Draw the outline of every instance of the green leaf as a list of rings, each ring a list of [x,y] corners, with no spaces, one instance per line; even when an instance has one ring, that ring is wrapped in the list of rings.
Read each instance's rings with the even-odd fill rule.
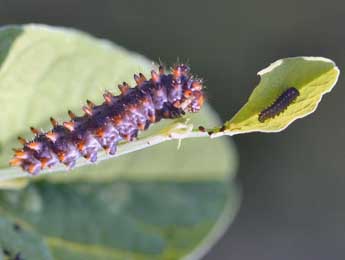
[[[278,60],[258,73],[261,78],[260,82],[251,95],[248,101],[236,115],[229,121],[224,124],[226,128],[225,133],[231,135],[256,131],[265,132],[278,132],[284,129],[295,120],[306,116],[315,111],[324,94],[330,92],[337,81],[339,75],[339,71],[334,62],[328,59],[319,57],[296,57]],[[288,106],[285,111],[272,119],[268,119],[263,123],[259,122],[258,117],[259,113],[271,105],[286,89],[294,86],[300,93],[295,102]]]
[[[238,207],[238,193],[236,187],[220,181],[206,182],[154,182],[115,181],[108,183],[76,183],[54,184],[46,182],[36,183],[20,191],[0,193],[0,204],[6,209],[6,213],[17,218],[31,226],[35,231],[40,233],[51,248],[53,256],[58,259],[179,259],[195,249],[198,256],[204,254],[204,247],[214,243],[233,217]]]
[[[183,139],[181,148],[177,151],[178,141],[171,141],[130,154],[64,173],[42,175],[43,181],[39,178],[21,190],[15,191],[0,190],[0,206],[11,217],[26,223],[47,241],[54,259],[176,259],[187,255],[196,260],[209,248],[224,231],[236,212],[239,201],[239,196],[235,185],[230,181],[236,171],[237,159],[233,145],[227,140],[199,139]],[[49,117],[53,116],[61,121],[67,119],[66,112],[69,108],[77,113],[87,98],[97,103],[102,102],[103,89],[117,90],[114,86],[124,81],[133,83],[132,75],[141,71],[148,76],[152,66],[150,61],[113,44],[74,30],[37,25],[4,27],[0,33],[0,65],[0,101],[2,105],[0,120],[5,127],[0,128],[0,174],[2,179],[28,175],[15,168],[8,168],[8,161],[12,155],[11,147],[16,147],[18,134],[30,138],[29,126],[34,126],[49,130]],[[203,125],[209,127],[220,124],[217,116],[207,104],[202,112],[177,121],[167,120],[155,125],[148,131],[140,135],[139,141],[119,146],[120,152],[124,154],[150,142],[170,140],[169,136],[200,135],[192,131],[193,126]],[[3,187],[19,187],[19,183],[3,183]],[[79,163],[85,164],[82,158]]]
[[[118,92],[116,85],[121,82],[126,81],[134,84],[133,74],[140,72],[149,75],[152,68],[152,63],[141,56],[130,52],[109,42],[96,39],[88,35],[75,30],[36,25],[6,27],[0,31],[0,41],[3,45],[0,52],[3,58],[0,62],[0,101],[2,105],[0,120],[4,126],[0,130],[0,172],[2,177],[7,172],[7,178],[15,176],[27,176],[18,168],[8,169],[8,163],[13,153],[11,149],[19,146],[17,140],[18,134],[31,139],[30,126],[40,127],[46,130],[50,128],[49,117],[53,116],[61,121],[67,120],[67,110],[71,109],[77,112],[81,112],[81,107],[87,98],[97,103],[103,102],[102,94],[104,89],[109,89],[114,92]],[[53,176],[54,179],[71,181],[81,178],[100,180],[123,176],[135,179],[196,179],[201,178],[208,179],[212,171],[212,178],[225,178],[234,167],[236,161],[229,154],[235,153],[227,141],[221,140],[212,141],[208,140],[188,140],[182,142],[182,149],[177,152],[177,141],[168,143],[126,156],[100,163],[101,166],[90,166],[88,170],[76,169],[66,178],[66,174]],[[197,126],[201,124],[209,127],[219,124],[218,116],[206,105],[202,112],[194,115],[187,115],[192,119],[189,123]],[[153,137],[158,135],[163,128],[175,126],[171,120],[166,120],[140,136]],[[86,164],[86,160],[80,159],[79,163]],[[101,153],[100,157],[110,158]],[[62,166],[56,170],[65,170]]]
[[[53,259],[47,246],[45,242],[36,233],[25,227],[24,227],[17,223],[6,218],[0,217],[0,258],[7,259],[6,257],[12,257],[9,259],[15,259],[16,254],[21,256],[20,260],[21,259],[27,259],[48,260]]]

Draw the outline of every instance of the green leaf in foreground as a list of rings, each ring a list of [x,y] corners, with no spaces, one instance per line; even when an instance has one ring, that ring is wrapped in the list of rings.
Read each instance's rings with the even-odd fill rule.
[[[233,184],[230,189],[228,184],[220,181],[206,182],[150,182],[114,181],[100,184],[94,183],[55,184],[44,182],[38,183],[19,191],[11,192],[1,192],[0,197],[0,204],[6,208],[7,214],[15,217],[33,228],[36,232],[40,233],[51,249],[54,259],[127,259],[146,260],[165,259],[179,259],[195,249],[198,256],[204,253],[204,248],[196,245],[201,243],[205,246],[215,240],[233,217],[238,207],[238,193],[236,188]],[[13,196],[19,197],[18,202],[14,202]],[[221,215],[216,227],[214,224]],[[192,256],[188,259],[199,259]]]
[[[178,259],[184,256],[188,259],[198,259],[215,241],[222,234],[236,212],[239,200],[237,190],[231,180],[236,170],[237,158],[233,145],[226,139],[212,140],[199,138],[183,140],[181,149],[177,151],[177,142],[167,142],[141,151],[86,167],[81,167],[67,173],[57,173],[43,176],[43,180],[36,178],[29,186],[4,183],[3,188],[26,187],[17,191],[0,190],[0,216],[5,215],[16,219],[30,227],[46,241],[54,259]],[[67,119],[66,111],[70,109],[78,113],[83,102],[88,98],[97,103],[102,102],[103,89],[118,90],[113,86],[122,81],[133,83],[133,74],[139,72],[149,75],[152,65],[150,61],[113,44],[74,30],[36,25],[6,27],[0,31],[0,101],[2,105],[0,120],[5,127],[0,128],[0,177],[24,176],[19,168],[8,168],[8,161],[12,154],[11,148],[16,146],[18,134],[30,138],[28,127],[33,125],[48,130],[49,115],[62,121]],[[218,117],[207,104],[201,113],[191,116],[191,120],[185,125],[188,133],[191,124],[209,127],[219,124]],[[141,135],[139,140],[162,135],[163,129],[173,129],[180,123],[166,120]]]
[[[259,84],[250,96],[248,101],[236,115],[229,121],[225,123],[225,133],[231,135],[256,131],[265,132],[278,132],[284,129],[295,120],[306,116],[315,111],[323,95],[331,90],[337,81],[339,75],[339,71],[334,62],[328,59],[319,57],[297,57],[278,60],[258,73],[261,79]],[[272,119],[269,119],[262,123],[258,121],[258,116],[260,112],[270,106],[286,89],[294,86],[301,94],[284,112]],[[214,136],[220,135],[223,133],[215,133]]]

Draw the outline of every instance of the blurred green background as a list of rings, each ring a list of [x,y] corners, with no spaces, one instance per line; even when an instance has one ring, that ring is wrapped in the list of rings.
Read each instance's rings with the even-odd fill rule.
[[[161,60],[169,64],[176,62],[178,57],[190,63],[194,72],[206,79],[209,101],[224,120],[230,118],[244,103],[258,81],[257,72],[279,58],[304,55],[324,56],[333,59],[342,70],[345,64],[345,34],[343,28],[345,20],[345,1],[230,1],[226,0],[218,1],[106,1],[64,0],[56,1],[36,0],[30,1],[0,0],[0,25],[36,22],[77,28],[102,38],[107,38],[129,49],[140,53],[155,61]],[[281,260],[294,259],[345,259],[345,189],[344,154],[345,134],[343,77],[341,77],[333,92],[325,97],[318,110],[306,119],[297,121],[282,133],[274,134],[253,133],[234,137],[240,156],[239,180],[243,188],[243,200],[242,207],[234,223],[223,238],[204,259],[208,260],[233,259]]]

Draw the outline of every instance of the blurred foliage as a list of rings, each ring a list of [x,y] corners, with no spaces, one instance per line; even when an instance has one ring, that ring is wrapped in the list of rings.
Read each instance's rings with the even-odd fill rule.
[[[14,217],[24,222],[42,236],[49,246],[53,255],[57,259],[177,259],[194,250],[212,228],[220,213],[226,210],[221,220],[225,226],[232,217],[237,206],[237,196],[235,187],[219,181],[209,182],[153,182],[113,181],[99,184],[91,183],[53,184],[43,182],[37,183],[23,190],[2,192],[0,199],[1,208],[6,209],[6,215]],[[20,248],[15,248],[27,259],[34,259],[27,256]]]

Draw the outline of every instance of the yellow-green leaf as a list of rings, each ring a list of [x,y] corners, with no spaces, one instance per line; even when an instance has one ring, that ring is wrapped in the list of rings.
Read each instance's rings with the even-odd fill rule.
[[[256,131],[265,132],[277,132],[284,129],[295,120],[306,116],[315,111],[323,95],[331,90],[337,81],[339,75],[339,71],[334,62],[328,59],[320,57],[293,57],[279,60],[273,63],[268,67],[260,71],[258,74],[261,78],[259,85],[255,88],[248,101],[236,115],[229,121],[224,124],[226,128],[225,133],[232,135],[236,134]],[[273,118],[267,120],[262,123],[258,120],[259,113],[268,107],[286,90],[291,87],[295,87],[300,94],[292,104],[288,106],[286,110]]]

